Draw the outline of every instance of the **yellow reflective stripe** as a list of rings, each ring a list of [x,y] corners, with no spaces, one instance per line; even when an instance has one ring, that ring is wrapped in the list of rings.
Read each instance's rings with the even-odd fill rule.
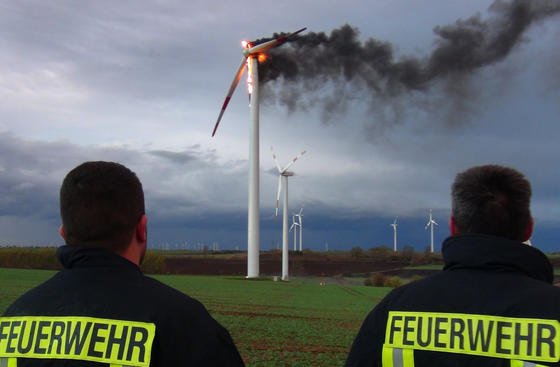
[[[403,366],[406,367],[414,367],[414,350],[412,349],[402,349],[403,362]]]
[[[122,366],[148,367],[150,363],[152,345],[155,334],[155,327],[154,323],[85,317],[59,317],[30,316],[26,317],[0,317],[0,357],[15,358],[19,357],[32,358],[67,359],[98,362]]]
[[[393,348],[387,347],[383,344],[382,353],[382,367],[393,367]]]
[[[556,362],[560,360],[560,322],[555,320],[528,318],[510,318],[495,316],[471,314],[390,311],[386,327],[385,343],[389,347],[467,354],[511,359],[535,361]]]
[[[414,349],[392,348],[388,347],[384,345],[382,351],[382,367],[414,367]]]

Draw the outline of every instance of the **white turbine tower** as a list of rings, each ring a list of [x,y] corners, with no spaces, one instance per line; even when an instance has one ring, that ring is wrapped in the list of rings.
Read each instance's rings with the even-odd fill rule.
[[[281,167],[273,151],[273,159],[277,167],[279,173],[278,188],[277,193],[275,214],[277,217],[280,197],[282,186],[284,186],[283,207],[283,236],[282,259],[282,280],[288,280],[289,276],[289,261],[288,263],[289,246],[288,231],[289,233],[288,220],[288,177],[293,176],[294,173],[287,170],[307,151],[303,151],[295,157],[287,164],[283,167]]]
[[[299,251],[302,252],[303,250],[302,241],[303,223],[303,216],[302,211],[303,213],[303,207],[301,207],[299,213],[294,216],[298,218],[299,232]]]
[[[432,254],[434,251],[434,225],[438,225],[438,223],[433,219],[432,214],[432,209],[430,209],[429,212],[429,219],[425,227],[426,230],[429,226],[430,228],[431,238],[430,247]]]
[[[393,246],[394,252],[397,252],[397,224],[398,216],[397,216],[392,224],[389,225],[392,227],[393,227],[394,236],[393,237]]]
[[[259,224],[259,192],[260,188],[259,177],[259,98],[258,65],[259,56],[264,55],[267,50],[279,46],[307,28],[302,28],[296,32],[263,42],[250,42],[242,41],[243,53],[242,60],[225,99],[212,133],[212,137],[216,133],[218,126],[230,100],[243,74],[245,67],[248,69],[247,81],[250,100],[250,111],[251,121],[250,132],[249,165],[248,204],[248,235],[247,258],[247,278],[255,278],[259,276],[260,229]]]
[[[296,218],[297,214],[293,214],[292,217],[292,224],[290,227],[289,231],[293,231],[293,235],[294,251],[295,251],[297,244],[297,227],[301,225],[296,221]]]

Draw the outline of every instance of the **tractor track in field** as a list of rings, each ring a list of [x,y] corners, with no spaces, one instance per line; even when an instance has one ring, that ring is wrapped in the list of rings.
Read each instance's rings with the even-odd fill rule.
[[[251,348],[255,350],[264,350],[286,352],[292,352],[315,353],[348,353],[348,346],[320,345],[287,345],[283,344],[282,346],[274,345],[265,345],[256,342],[251,344]]]
[[[211,310],[215,313],[223,315],[236,316],[262,317],[266,318],[287,319],[309,320],[318,321],[323,321],[344,322],[344,320],[340,320],[335,318],[329,318],[312,316],[290,315],[279,314],[262,312],[240,311],[222,310]]]
[[[340,289],[349,294],[353,296],[356,296],[361,297],[367,299],[371,299],[371,296],[368,295],[364,293],[352,286],[347,284],[347,282],[343,279],[345,278],[341,278],[335,277],[337,278],[332,278],[336,283],[336,284]]]

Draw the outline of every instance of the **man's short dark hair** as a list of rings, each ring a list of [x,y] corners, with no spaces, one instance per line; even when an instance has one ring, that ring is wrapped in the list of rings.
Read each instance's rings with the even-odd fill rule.
[[[452,186],[452,213],[459,233],[478,233],[498,236],[516,240],[523,241],[532,220],[530,211],[531,185],[523,174],[512,168],[496,165],[485,165],[471,168],[457,175]]]
[[[120,164],[112,162],[97,161],[83,163],[69,172],[63,181],[60,191],[60,208],[62,221],[66,236],[66,243],[72,245],[92,245],[109,248],[115,251],[123,250],[129,243],[139,220],[145,212],[143,191],[142,186],[136,174],[126,167]]]

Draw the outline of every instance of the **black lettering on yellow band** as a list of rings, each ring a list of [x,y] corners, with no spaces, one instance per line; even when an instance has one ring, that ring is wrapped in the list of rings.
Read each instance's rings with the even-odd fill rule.
[[[391,311],[387,322],[385,342],[385,347],[437,351],[532,361],[553,362],[560,362],[560,322],[556,320],[525,318],[511,318],[495,316],[473,314],[410,312]]]
[[[31,358],[67,359],[99,362],[117,365],[148,367],[150,362],[152,345],[155,334],[155,325],[151,323],[84,317],[6,317],[0,318],[0,358],[16,358],[20,357]]]

